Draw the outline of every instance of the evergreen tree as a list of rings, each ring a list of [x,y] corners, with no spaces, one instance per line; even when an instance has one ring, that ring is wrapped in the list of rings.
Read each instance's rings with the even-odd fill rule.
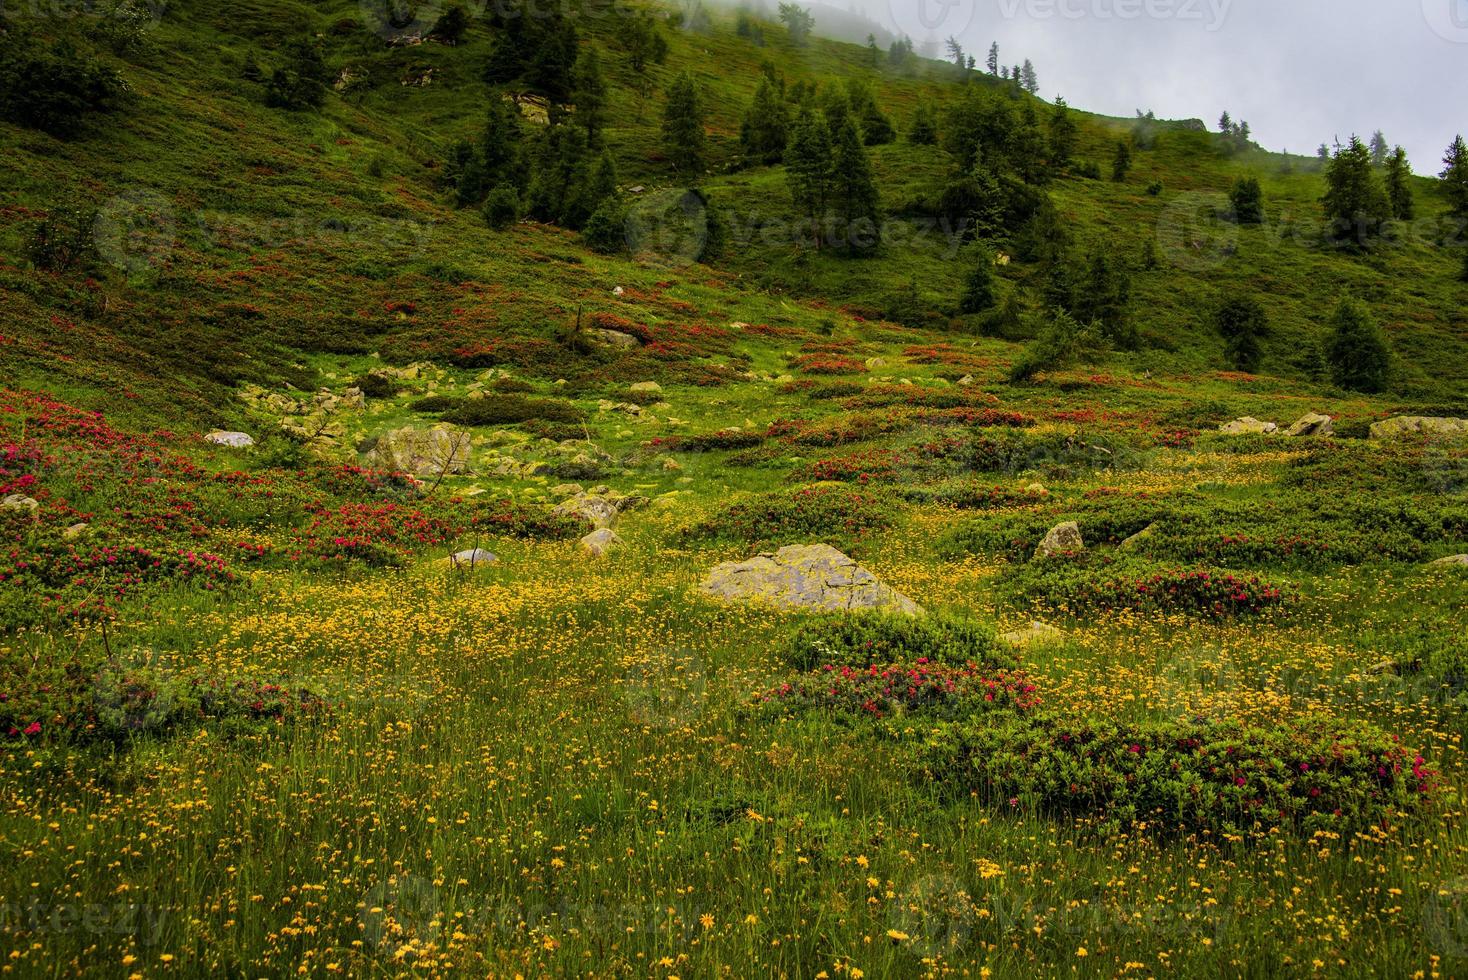
[[[989,75],[997,77],[999,74],[999,47],[997,42],[993,42],[989,50],[986,65]]]
[[[1448,149],[1444,159],[1445,168],[1440,174],[1443,189],[1448,201],[1451,213],[1461,221],[1468,222],[1468,147],[1460,134]]]
[[[1229,197],[1233,220],[1240,224],[1260,224],[1263,220],[1262,189],[1257,177],[1240,177],[1232,187]]]
[[[1468,248],[1465,247],[1463,255],[1464,258],[1463,267],[1460,274],[1460,280],[1464,282],[1468,282]]]
[[[1124,182],[1130,169],[1132,158],[1130,146],[1127,141],[1123,140],[1117,142],[1113,159],[1112,178],[1114,182]]]
[[[880,244],[880,209],[879,196],[868,156],[855,122],[850,114],[843,114],[831,124],[832,165],[831,204],[848,249],[854,251],[870,250]]]
[[[271,74],[266,86],[266,102],[272,107],[298,110],[319,108],[324,101],[331,75],[318,45],[313,39],[306,38],[297,41],[287,49],[288,63]]]
[[[1032,62],[1027,58],[1023,64],[1021,71],[1021,87],[1027,92],[1033,95],[1037,93],[1039,87],[1036,73]]]
[[[965,280],[963,293],[959,305],[959,311],[964,314],[976,314],[984,312],[992,308],[996,303],[994,265],[994,255],[986,248],[981,248]]]
[[[469,26],[469,16],[462,4],[454,3],[443,10],[431,30],[429,36],[451,46],[456,45],[461,41]]]
[[[1372,168],[1368,148],[1354,135],[1348,145],[1336,153],[1327,170],[1327,190],[1324,200],[1325,215],[1331,223],[1330,234],[1339,241],[1353,241],[1364,247],[1379,231],[1382,224],[1390,216],[1390,205],[1379,177]]]
[[[787,175],[795,208],[802,216],[810,221],[817,248],[822,244],[822,222],[828,203],[832,174],[832,152],[831,139],[824,114],[816,112],[807,104],[801,108],[785,156]]]
[[[866,46],[865,51],[868,64],[872,67],[879,66],[881,59],[881,51],[877,44],[874,34],[869,33],[866,40]]]
[[[697,89],[690,75],[685,71],[674,82],[668,94],[662,129],[665,152],[675,168],[681,172],[696,176],[702,173],[706,164],[705,153],[704,115]]]
[[[522,138],[519,113],[513,103],[496,94],[491,97],[485,127],[479,145],[480,158],[491,185],[507,181],[518,184],[522,182],[517,171]]]
[[[638,76],[645,78],[648,68],[654,64],[660,64],[666,59],[668,45],[652,16],[645,12],[640,12],[623,20],[623,29],[618,36],[619,43],[627,55],[629,65]]]
[[[803,47],[807,42],[814,25],[814,17],[797,3],[793,2],[781,2],[778,6],[779,19],[785,24],[791,44],[797,47]]]
[[[1369,393],[1384,391],[1390,375],[1391,354],[1384,335],[1369,312],[1350,299],[1342,299],[1333,315],[1323,354],[1333,382],[1340,388]]]
[[[605,121],[607,97],[607,86],[601,70],[599,56],[594,46],[588,46],[581,51],[572,73],[572,96],[576,109],[576,119],[586,130],[589,144],[595,145],[599,142],[601,131]]]
[[[1063,98],[1057,97],[1050,120],[1050,130],[1049,135],[1051,167],[1058,172],[1068,167],[1072,159],[1077,139],[1078,128]]]
[[[863,139],[866,145],[884,145],[891,142],[895,136],[895,132],[890,122],[878,106],[869,86],[857,78],[848,78],[846,85],[847,100],[859,124]]]
[[[1136,346],[1136,336],[1128,318],[1131,285],[1129,276],[1110,255],[1106,249],[1098,249],[1092,255],[1076,296],[1072,310],[1079,320],[1099,323],[1104,336],[1115,346],[1129,348]]]
[[[924,100],[919,103],[914,113],[912,124],[908,136],[909,142],[918,145],[933,145],[937,143],[938,137],[935,116],[931,103]]]
[[[1415,218],[1415,203],[1409,180],[1412,173],[1405,150],[1399,146],[1387,157],[1384,178],[1385,187],[1392,215],[1395,219],[1407,221]]]
[[[963,70],[966,65],[966,56],[960,43],[954,36],[949,36],[945,43],[949,58],[953,60],[958,69]]]
[[[589,217],[582,231],[583,240],[590,249],[602,254],[619,254],[627,250],[626,210],[616,197],[609,197],[603,201]]]
[[[1227,300],[1220,305],[1214,316],[1215,325],[1223,339],[1228,363],[1236,370],[1253,373],[1257,370],[1262,358],[1261,339],[1269,334],[1269,330],[1264,309],[1254,298],[1246,296],[1239,296]]]
[[[767,74],[760,81],[751,104],[742,122],[740,136],[742,152],[746,160],[766,164],[780,162],[789,138],[789,114],[783,94]]]
[[[518,219],[520,210],[520,199],[514,187],[507,185],[501,185],[490,192],[486,199],[482,208],[482,213],[487,223],[493,230],[502,231],[511,226]]]
[[[1234,131],[1234,125],[1230,114],[1226,109],[1221,115],[1219,122],[1219,130],[1222,135],[1227,136],[1231,136]]]
[[[1369,147],[1372,166],[1379,169],[1386,165],[1390,149],[1382,131],[1378,129],[1374,133],[1369,143]]]

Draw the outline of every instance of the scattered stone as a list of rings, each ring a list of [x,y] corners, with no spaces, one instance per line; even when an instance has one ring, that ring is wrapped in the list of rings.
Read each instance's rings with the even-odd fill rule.
[[[1468,554],[1458,554],[1437,559],[1429,563],[1431,566],[1442,567],[1468,567]]]
[[[645,381],[632,384],[628,389],[632,392],[660,392],[663,390],[657,381]]]
[[[1051,644],[1061,642],[1067,636],[1063,630],[1039,621],[1032,621],[1028,627],[1000,634],[998,640],[1011,646],[1022,647]]]
[[[205,435],[205,441],[217,445],[233,448],[247,448],[255,444],[255,440],[247,434],[242,432],[215,430]]]
[[[1049,496],[1049,490],[1040,483],[1033,482],[1024,487],[1025,491],[1042,496]]]
[[[1291,425],[1285,432],[1286,437],[1325,437],[1333,434],[1332,417],[1315,413],[1307,413]]]
[[[721,563],[713,569],[699,588],[706,594],[724,600],[763,602],[780,607],[837,611],[870,609],[920,615],[923,611],[913,600],[887,586],[849,557],[828,544],[788,545],[773,553],[763,553],[746,561]]]
[[[623,544],[622,540],[611,528],[599,528],[581,538],[578,544],[581,550],[595,557],[602,557]]]
[[[580,517],[590,522],[594,529],[612,528],[616,523],[621,512],[616,502],[597,493],[583,492],[557,505],[552,512],[559,515]]]
[[[625,291],[622,286],[616,286],[612,292],[614,296],[620,296],[624,295]]]
[[[1219,426],[1219,432],[1226,435],[1255,434],[1273,434],[1279,429],[1275,422],[1264,422],[1252,417],[1245,416]]]
[[[887,367],[887,361],[883,358],[879,356],[875,356],[865,360],[865,366],[869,369],[875,369]]]
[[[89,525],[83,522],[75,524],[64,530],[62,536],[64,540],[74,540],[80,537],[89,530]]]
[[[499,560],[497,555],[484,549],[475,548],[458,552],[449,558],[449,562],[453,567],[471,570],[497,564]]]
[[[23,511],[34,516],[40,505],[35,499],[18,493],[7,495],[0,503],[0,510],[11,511]]]
[[[966,387],[971,386],[976,382],[972,375],[965,375],[956,382],[957,385]]]
[[[549,492],[551,496],[561,499],[572,497],[583,492],[583,488],[580,484],[574,483],[563,483],[551,488]]]
[[[368,464],[374,468],[407,473],[416,476],[434,476],[466,472],[470,459],[470,438],[466,432],[449,425],[439,425],[426,429],[405,427],[387,432],[373,440],[364,450]]]
[[[629,348],[638,346],[639,342],[636,337],[623,332],[605,328],[593,328],[590,332],[594,339],[607,346],[621,348]]]
[[[1443,417],[1398,416],[1374,423],[1370,427],[1370,436],[1374,439],[1390,439],[1412,434],[1422,434],[1448,436],[1468,436],[1468,419]]]
[[[1069,521],[1053,527],[1040,542],[1034,554],[1036,559],[1053,557],[1060,554],[1080,552],[1086,550],[1077,522]]]
[[[1151,523],[1141,530],[1125,538],[1118,546],[1120,550],[1132,550],[1140,545],[1155,534],[1157,525],[1155,523]]]

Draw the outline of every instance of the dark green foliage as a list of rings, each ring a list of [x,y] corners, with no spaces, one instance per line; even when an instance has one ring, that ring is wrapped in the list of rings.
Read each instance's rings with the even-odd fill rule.
[[[662,131],[665,154],[676,169],[692,178],[700,175],[706,166],[706,145],[704,129],[704,114],[699,94],[691,76],[686,71],[677,78],[669,89],[664,113]]]
[[[916,145],[935,145],[938,141],[938,133],[935,113],[929,101],[920,101],[915,111],[908,135],[908,141]]]
[[[446,44],[456,45],[462,41],[469,27],[469,14],[461,3],[454,3],[444,8],[431,30],[429,36]]]
[[[783,156],[789,139],[789,113],[782,87],[767,74],[761,78],[753,99],[741,125],[740,139],[742,152],[747,161],[769,164],[779,162]]]
[[[484,72],[485,80],[492,85],[503,85],[519,80],[554,102],[565,103],[570,99],[572,73],[579,51],[577,32],[572,22],[560,8],[539,8],[524,0],[508,0],[504,3],[490,5],[490,25],[496,29],[496,39]]]
[[[1010,381],[1025,381],[1042,372],[1062,369],[1097,358],[1106,350],[1103,329],[1099,323],[1093,322],[1083,324],[1063,309],[1057,309],[1045,322],[1035,340],[1023,350],[1009,372]]]
[[[1198,718],[1182,721],[1126,722],[1059,711],[1008,714],[995,712],[925,730],[917,756],[924,779],[957,799],[976,795],[988,802],[1054,818],[1103,817],[1124,829],[1144,822],[1150,834],[1170,835],[1194,833],[1268,835],[1285,826],[1304,836],[1320,829],[1348,839],[1353,831],[1369,831],[1418,810],[1431,781],[1419,758],[1393,737],[1365,722],[1310,715],[1285,724],[1256,727],[1239,721]]]
[[[784,638],[778,654],[793,670],[810,671],[827,665],[861,668],[925,662],[936,664],[973,665],[988,669],[1015,669],[1020,665],[1012,653],[999,647],[991,629],[971,620],[935,615],[915,617],[884,613],[866,612],[823,617],[803,623]]]
[[[830,132],[824,115],[804,105],[797,118],[785,156],[787,175],[794,207],[802,217],[809,220],[818,248],[821,243],[820,230],[831,192],[832,150]]]
[[[1262,356],[1261,340],[1268,335],[1269,330],[1264,308],[1250,296],[1238,296],[1224,301],[1215,313],[1214,323],[1225,344],[1225,353],[1229,364],[1237,370],[1253,373],[1258,369]]]
[[[1444,168],[1440,175],[1442,182],[1442,189],[1453,215],[1460,220],[1468,223],[1468,146],[1460,134],[1449,147],[1444,158]]]
[[[1051,115],[1049,130],[1050,154],[1050,163],[1053,169],[1060,171],[1068,168],[1072,160],[1078,136],[1078,127],[1064,99],[1057,98]]]
[[[1391,216],[1390,204],[1378,173],[1372,168],[1368,148],[1354,135],[1348,146],[1337,151],[1330,163],[1326,173],[1327,189],[1324,199],[1325,216],[1330,223],[1328,233],[1335,241],[1361,247],[1367,247],[1380,232],[1382,224]]]
[[[830,186],[830,203],[844,246],[851,251],[867,251],[879,245],[881,240],[879,197],[868,154],[863,144],[854,119],[848,114],[842,114],[841,118],[833,123]]]
[[[1112,180],[1119,183],[1125,181],[1130,170],[1132,162],[1131,147],[1127,141],[1118,141],[1113,155],[1112,172]]]
[[[1054,308],[1068,312],[1081,322],[1098,324],[1103,336],[1112,346],[1130,348],[1135,346],[1137,339],[1127,317],[1130,295],[1130,277],[1111,256],[1106,249],[1097,249],[1083,267],[1075,267],[1067,257],[1062,256],[1053,261],[1046,280],[1044,293],[1047,304]]]
[[[994,282],[994,256],[984,247],[978,253],[965,280],[963,293],[959,306],[960,313],[973,314],[981,313],[992,308],[996,301]]]
[[[854,551],[875,532],[892,527],[900,512],[896,505],[872,493],[836,487],[812,487],[794,491],[763,494],[729,506],[713,516],[683,530],[680,535],[687,540],[726,540],[764,546],[822,542],[847,552]]]
[[[443,420],[455,424],[470,426],[501,425],[536,420],[559,422],[578,422],[584,420],[584,413],[570,402],[556,399],[530,397],[514,393],[492,393],[479,398],[467,400],[442,415]]]
[[[1254,177],[1243,177],[1236,181],[1229,195],[1232,219],[1239,224],[1260,224],[1263,220],[1263,193],[1258,179]]]
[[[377,399],[391,398],[397,393],[398,387],[393,380],[385,375],[369,373],[369,374],[359,376],[352,381],[351,386],[360,389],[366,398]]]
[[[481,210],[488,225],[497,231],[506,229],[515,223],[519,218],[521,206],[519,196],[514,187],[507,184],[500,184],[487,196]]]
[[[639,77],[645,77],[646,71],[651,65],[664,63],[667,53],[667,42],[651,15],[643,10],[624,17],[622,30],[617,36],[617,40],[627,56],[630,66]]]
[[[293,43],[285,52],[287,63],[272,72],[266,85],[266,103],[271,107],[297,111],[319,108],[324,101],[331,79],[331,72],[317,42],[311,38],[302,38]]]
[[[867,146],[884,145],[892,142],[896,135],[889,119],[882,112],[875,99],[869,86],[854,78],[848,78],[846,85],[846,92],[851,111],[859,126],[863,141]]]
[[[597,146],[606,118],[608,92],[607,85],[601,69],[599,55],[595,46],[586,46],[579,55],[572,72],[572,97],[576,107],[575,114],[576,121],[586,130],[589,144]]]
[[[779,19],[785,24],[790,42],[793,46],[802,47],[806,45],[810,34],[814,26],[814,18],[807,10],[796,3],[780,2],[778,6]]]
[[[1342,299],[1332,317],[1323,352],[1333,382],[1342,388],[1370,393],[1384,391],[1391,373],[1391,353],[1384,334],[1370,313],[1362,306],[1348,299]]]
[[[74,269],[85,271],[93,267],[98,260],[95,231],[96,213],[72,208],[55,208],[31,231],[26,244],[27,257],[36,268],[56,272],[64,272]]]
[[[1386,160],[1384,178],[1385,187],[1393,218],[1400,220],[1412,220],[1415,216],[1415,203],[1409,180],[1412,174],[1411,168],[1404,149],[1398,145]]]
[[[109,66],[82,52],[69,41],[47,42],[13,28],[9,33],[0,33],[0,119],[62,137],[76,134],[89,116],[108,113],[120,107],[130,90],[120,74]]]
[[[625,251],[627,247],[626,223],[627,219],[625,208],[613,197],[609,197],[592,213],[583,230],[583,239],[592,250],[602,254],[618,254]]]

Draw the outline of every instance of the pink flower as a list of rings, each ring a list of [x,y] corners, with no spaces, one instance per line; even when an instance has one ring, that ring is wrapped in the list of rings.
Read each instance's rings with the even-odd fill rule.
[[[41,723],[37,721],[32,723],[24,730],[24,734],[28,736],[38,734],[41,730]]]

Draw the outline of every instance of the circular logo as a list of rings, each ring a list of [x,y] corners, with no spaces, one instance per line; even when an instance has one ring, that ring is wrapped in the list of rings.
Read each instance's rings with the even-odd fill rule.
[[[1445,40],[1460,44],[1468,44],[1468,0],[1422,0],[1422,10],[1425,21],[1433,32]]]
[[[1451,958],[1460,958],[1468,956],[1468,877],[1458,877],[1439,886],[1429,897],[1423,911],[1424,929],[1430,948],[1434,951]]]
[[[976,10],[975,0],[889,0],[890,19],[898,34],[917,39],[937,39],[943,37],[960,37],[974,21]]]
[[[665,265],[685,265],[693,263],[703,256],[709,240],[709,217],[707,203],[698,191],[669,189],[650,193],[635,200],[628,208],[624,226],[625,241],[633,257],[640,262]]]
[[[682,650],[662,650],[632,664],[625,669],[619,683],[621,694],[632,720],[641,726],[668,729],[685,727],[698,719],[707,708],[709,678],[698,655]]]
[[[403,874],[377,884],[364,894],[358,920],[363,932],[364,941],[384,955],[397,958],[401,950],[433,943],[437,940],[441,931],[440,913],[441,905],[438,888],[429,880],[415,875]]]
[[[171,254],[176,241],[176,224],[174,211],[167,199],[152,190],[139,188],[127,191],[112,198],[98,211],[93,223],[93,236],[99,255],[110,264],[130,275],[137,275],[162,266]]]
[[[444,8],[443,0],[358,0],[359,12],[368,29],[385,40],[392,42],[405,42],[423,38],[437,25]]]
[[[92,704],[99,732],[118,741],[163,731],[173,723],[176,703],[173,683],[142,656],[132,662],[125,662],[115,659],[108,662],[92,677]]]
[[[1462,440],[1435,439],[1428,440],[1424,448],[1422,464],[1428,485],[1437,493],[1458,497],[1468,495],[1468,441]]]
[[[1163,210],[1156,227],[1156,240],[1165,261],[1178,268],[1194,272],[1214,270],[1226,264],[1238,250],[1239,226],[1220,217],[1230,207],[1228,196],[1220,192],[1188,192],[1179,195]]]
[[[933,958],[953,955],[965,947],[973,934],[977,918],[975,903],[965,887],[954,877],[943,875],[929,875],[919,880],[903,893],[899,901],[890,907],[889,918],[891,931],[907,951],[920,958]]]

